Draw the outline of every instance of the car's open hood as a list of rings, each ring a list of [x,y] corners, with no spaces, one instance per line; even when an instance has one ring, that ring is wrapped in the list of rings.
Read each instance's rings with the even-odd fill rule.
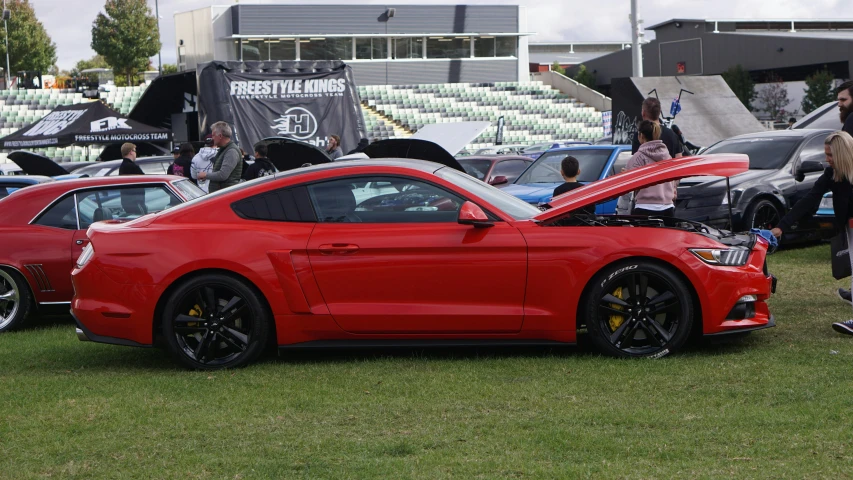
[[[70,172],[49,158],[41,155],[26,151],[13,151],[7,157],[15,163],[28,175],[40,175],[52,177],[52,176],[65,175],[69,174]]]
[[[314,165],[328,163],[332,161],[326,152],[319,148],[311,144],[283,137],[269,137],[261,140],[254,145],[265,144],[268,148],[268,152],[267,157],[275,166],[280,171],[285,171],[300,167],[306,163]]]
[[[749,160],[747,155],[739,154],[713,154],[662,161],[597,181],[557,197],[548,204],[553,207],[534,217],[535,220],[546,221],[560,217],[574,210],[618,197],[626,193],[657,184],[689,177],[710,175],[727,177],[749,170]]]
[[[426,140],[432,142],[438,145],[448,152],[451,156],[455,155],[459,152],[467,145],[474,141],[479,135],[491,125],[489,121],[465,121],[461,122],[443,123],[429,124],[425,125],[412,135],[411,139]]]
[[[371,144],[362,152],[373,159],[378,158],[404,158],[424,160],[430,161],[442,164],[460,171],[465,172],[464,168],[459,163],[448,151],[438,144],[431,141],[411,138],[397,138],[378,141]]]

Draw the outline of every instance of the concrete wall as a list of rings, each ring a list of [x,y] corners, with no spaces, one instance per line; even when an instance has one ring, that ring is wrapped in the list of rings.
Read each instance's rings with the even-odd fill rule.
[[[610,98],[571,79],[553,71],[534,73],[530,75],[531,79],[541,81],[545,84],[557,89],[563,93],[572,97],[594,108],[599,111],[608,111],[612,110],[612,102]]]

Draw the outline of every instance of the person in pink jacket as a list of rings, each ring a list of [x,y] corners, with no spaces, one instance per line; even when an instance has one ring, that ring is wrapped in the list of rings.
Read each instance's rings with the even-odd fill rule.
[[[644,119],[638,126],[638,137],[640,144],[638,151],[631,157],[625,170],[630,170],[672,158],[665,144],[660,140],[661,128],[658,124]],[[638,190],[635,194],[635,204],[632,211],[632,215],[672,216],[674,212],[674,201],[676,194],[676,182],[666,182]]]

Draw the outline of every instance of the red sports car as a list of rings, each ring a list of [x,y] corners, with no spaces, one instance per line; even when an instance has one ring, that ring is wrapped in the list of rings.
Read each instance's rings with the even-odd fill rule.
[[[681,348],[692,332],[713,335],[754,330],[774,325],[766,303],[775,281],[765,268],[767,241],[755,235],[718,231],[699,223],[663,218],[579,215],[575,210],[651,184],[697,175],[732,175],[748,170],[748,158],[738,154],[664,161],[591,184],[556,199],[545,212],[452,168],[426,161],[390,159],[339,162],[288,171],[243,184],[125,224],[95,224],[87,231],[90,240],[71,275],[76,292],[72,305],[80,339],[130,346],[152,346],[160,336],[179,361],[192,368],[209,369],[238,366],[254,359],[273,340],[281,349],[341,345],[572,344],[582,329],[606,354],[630,357],[659,357]],[[364,189],[366,182],[383,188]]]
[[[190,182],[179,177],[161,175],[157,176],[131,176],[54,181],[21,189],[0,200],[0,329],[0,333],[21,326],[36,309],[43,310],[51,305],[68,305],[73,295],[70,275],[74,262],[88,242],[85,231],[94,222],[105,220],[124,221],[162,210],[204,194]]]

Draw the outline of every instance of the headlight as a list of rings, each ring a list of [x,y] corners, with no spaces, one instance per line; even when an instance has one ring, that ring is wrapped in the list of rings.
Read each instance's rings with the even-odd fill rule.
[[[78,258],[76,262],[77,268],[81,268],[93,257],[94,253],[94,249],[91,243],[89,243],[84,248],[81,254]]]
[[[822,198],[821,203],[820,201],[819,209],[833,209],[833,200],[832,196],[828,196],[830,197],[826,197]]]
[[[713,265],[728,266],[741,266],[746,264],[751,249],[744,247],[732,247],[725,249],[690,249],[691,252],[706,263]]]

